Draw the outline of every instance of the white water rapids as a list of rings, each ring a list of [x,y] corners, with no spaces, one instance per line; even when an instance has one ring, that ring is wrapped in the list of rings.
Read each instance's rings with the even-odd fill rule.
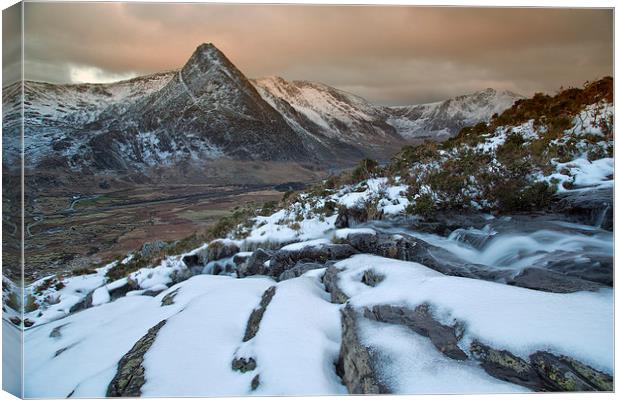
[[[471,227],[456,229],[448,237],[407,229],[402,226],[390,226],[383,223],[364,224],[382,232],[395,234],[404,233],[421,239],[435,246],[440,247],[451,252],[466,262],[485,265],[496,268],[519,270],[531,266],[544,257],[548,257],[553,253],[565,252],[576,253],[574,261],[589,262],[588,256],[613,257],[613,233],[593,226],[576,224],[562,221],[547,221],[543,224],[535,222],[526,229],[520,229],[517,224],[509,229],[502,229],[501,222],[497,230],[490,224],[481,229]],[[540,229],[535,228],[540,225]]]

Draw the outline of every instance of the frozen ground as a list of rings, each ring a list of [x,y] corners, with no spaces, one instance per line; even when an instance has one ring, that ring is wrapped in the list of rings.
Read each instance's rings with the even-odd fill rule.
[[[462,224],[449,232],[415,230],[420,219],[406,215],[408,206],[420,197],[407,195],[409,187],[400,177],[377,177],[339,186],[321,195],[302,193],[272,214],[256,217],[227,237],[207,243],[187,253],[171,256],[112,282],[107,278],[108,270],[119,266],[114,262],[84,276],[44,278],[27,287],[28,309],[25,316],[25,394],[29,397],[102,397],[114,390],[123,396],[315,395],[357,393],[492,393],[537,390],[611,390],[613,371],[613,233],[597,224],[584,225],[555,214],[497,215],[486,213],[453,216]],[[591,142],[599,133],[588,108],[565,134],[573,138],[588,135],[590,141],[576,142],[582,153],[568,162],[554,161],[552,175],[540,173],[530,179],[560,182],[564,193],[596,193],[613,187],[613,159],[605,157],[590,161],[587,155],[594,145],[607,152],[610,141]],[[337,229],[338,208],[368,209],[371,204],[383,219]],[[477,150],[493,155],[509,134],[500,127],[494,134],[484,139]],[[526,142],[540,135],[529,122],[514,128]],[[441,166],[437,165],[415,165],[421,172]],[[536,280],[523,278],[526,273],[538,274]],[[7,304],[12,285],[2,296]],[[477,192],[475,179],[471,180],[471,193]],[[127,265],[135,254],[119,262]]]

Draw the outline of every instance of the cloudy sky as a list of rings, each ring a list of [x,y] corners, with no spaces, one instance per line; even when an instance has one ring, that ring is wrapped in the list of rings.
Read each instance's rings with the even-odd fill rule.
[[[54,82],[109,81],[181,67],[200,42],[213,42],[249,77],[276,75],[289,79],[319,81],[360,95],[374,102],[384,104],[412,104],[437,100],[490,87],[511,90],[528,95],[536,91],[555,91],[561,86],[580,86],[586,81],[612,74],[613,56],[613,15],[611,10],[575,9],[526,9],[314,6],[85,3],[25,3],[25,78]]]

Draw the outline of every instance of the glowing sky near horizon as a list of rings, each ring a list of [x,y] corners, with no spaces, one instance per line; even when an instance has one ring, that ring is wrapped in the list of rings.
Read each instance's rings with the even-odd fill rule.
[[[580,86],[587,80],[593,80],[613,73],[613,15],[611,10],[597,9],[436,8],[432,7],[243,5],[131,3],[25,3],[25,70],[27,79],[55,82],[107,82],[143,74],[180,68],[200,43],[212,42],[226,54],[236,66],[250,78],[275,75],[290,79],[317,81],[354,93],[380,104],[413,104],[438,100],[490,87],[510,90],[528,95],[536,91],[554,92],[561,86]],[[5,63],[5,85],[13,75]]]

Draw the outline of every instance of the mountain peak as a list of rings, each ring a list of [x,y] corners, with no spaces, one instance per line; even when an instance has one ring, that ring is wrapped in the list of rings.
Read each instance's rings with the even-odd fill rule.
[[[209,54],[213,55],[218,56],[223,54],[214,44],[209,42],[210,43],[203,43],[198,46],[197,47],[194,53],[194,54],[199,53],[209,55]]]
[[[196,69],[200,70],[203,72],[213,67],[224,67],[225,69],[234,68],[233,64],[228,59],[216,46],[211,43],[203,43],[196,48],[192,55],[183,68],[184,71]]]

